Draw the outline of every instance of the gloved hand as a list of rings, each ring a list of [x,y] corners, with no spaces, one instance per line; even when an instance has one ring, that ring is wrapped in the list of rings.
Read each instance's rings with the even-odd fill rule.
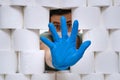
[[[67,33],[67,29],[66,18],[62,16],[61,19],[61,26],[62,38],[59,37],[57,33],[54,25],[52,24],[54,23],[49,23],[49,26],[48,24],[51,34],[52,32],[52,34],[54,41],[55,42],[52,42],[48,39],[45,37],[41,37],[42,42],[43,42],[50,48],[52,59],[52,63],[55,68],[59,70],[64,70],[73,65],[79,61],[80,57],[81,59],[85,51],[89,46],[91,43],[91,41],[86,41],[82,43],[79,49],[76,49],[76,40],[78,32],[78,21],[76,20],[74,21],[72,31],[70,37],[68,37]]]

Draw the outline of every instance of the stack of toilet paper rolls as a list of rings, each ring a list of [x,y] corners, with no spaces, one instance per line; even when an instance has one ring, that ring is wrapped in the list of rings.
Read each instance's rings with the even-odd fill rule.
[[[65,0],[0,0],[0,80],[74,80],[72,79],[79,80],[120,80],[120,0]],[[75,65],[70,67],[70,70],[65,71],[61,71],[45,72],[45,62],[44,58],[45,56],[45,52],[44,50],[40,50],[40,38],[39,38],[41,30],[48,30],[48,27],[50,10],[55,9],[60,9],[71,9],[72,17],[72,22],[77,19],[79,22],[79,29],[82,31],[83,35],[82,34],[83,41],[90,40],[91,40],[92,43],[85,53],[82,59],[75,64]]]

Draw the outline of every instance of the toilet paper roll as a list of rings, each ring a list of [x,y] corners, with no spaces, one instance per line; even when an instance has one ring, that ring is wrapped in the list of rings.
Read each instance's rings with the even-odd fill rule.
[[[15,29],[17,30],[13,30],[12,33],[13,47],[15,50],[16,51],[29,50],[39,50],[39,30],[34,30],[20,29]]]
[[[106,51],[102,52],[97,52],[95,55],[95,72],[98,73],[110,74],[114,73],[118,73],[118,54],[113,51]]]
[[[75,65],[71,66],[70,70],[71,70],[72,73],[85,74],[95,73],[94,72],[94,53],[92,52],[85,52],[83,56]]]
[[[46,8],[44,8],[38,5],[34,6],[26,6],[24,9],[24,26],[25,28],[34,29],[48,29],[49,17],[49,10]]]
[[[116,6],[112,7],[104,8],[102,10],[102,14],[104,26],[108,29],[120,29],[120,21],[119,23],[120,19],[120,14],[119,16],[120,12],[120,7],[114,7]]]
[[[35,0],[11,0],[11,5],[23,6],[34,5],[35,5]]]
[[[0,5],[9,5],[10,3],[10,1],[8,0],[0,0]]]
[[[28,75],[26,75],[18,73],[16,74],[7,74],[5,78],[5,80],[30,80],[30,76]]]
[[[92,74],[83,74],[82,76],[82,80],[104,80],[104,75],[102,74],[94,73]]]
[[[47,1],[41,0],[36,0],[37,2],[43,6],[55,8],[67,8],[78,7],[78,6],[82,7],[86,7],[86,0],[72,0],[74,1],[66,0],[55,0],[57,1],[51,0],[45,0]]]
[[[34,74],[43,73],[44,71],[44,62],[45,64],[44,59],[44,51],[42,50],[38,51],[21,51],[20,56],[20,72],[24,74]]]
[[[86,0],[70,0],[72,1],[68,0],[61,0],[61,2],[60,7],[63,8],[67,8],[80,7],[86,7]]]
[[[113,0],[114,7],[115,6],[120,6],[120,0]]]
[[[4,75],[0,75],[0,80],[4,80]]]
[[[72,21],[77,20],[78,20],[80,25],[79,24],[80,29],[91,29],[97,27],[99,27],[100,23],[100,8],[96,7],[81,7],[73,9],[72,10]]]
[[[120,74],[107,74],[109,75],[105,75],[105,80],[120,80]]]
[[[11,5],[14,5],[25,6],[27,5],[27,0],[11,0]]]
[[[99,7],[110,6],[112,5],[112,0],[88,0],[88,6],[93,6],[91,7],[95,6]]]
[[[11,35],[10,30],[0,30],[0,50],[11,50],[11,40],[10,35],[11,37],[10,33]]]
[[[119,38],[120,34],[120,30],[119,29],[117,30],[111,30],[110,35],[111,44],[114,51],[120,51],[120,36]]]
[[[44,73],[42,74],[33,74],[31,78],[31,80],[56,80],[55,77],[55,73]]]
[[[7,29],[11,28],[10,29],[12,28],[13,29],[19,28],[22,28],[23,22],[22,9],[22,8],[18,6],[14,6],[2,5],[1,8],[1,12],[0,21],[1,25],[0,28]]]
[[[15,52],[11,51],[0,51],[0,74],[8,74],[15,73],[17,68],[17,58]]]
[[[59,4],[60,6],[60,0],[55,0],[57,1],[51,0],[36,0],[36,2],[43,6],[53,8],[60,8]]]
[[[108,42],[109,38],[107,37],[109,37],[108,32],[106,29],[102,28],[93,28],[95,29],[88,30],[84,30],[83,33],[83,41],[90,40],[91,40],[91,44],[92,43],[89,47],[88,50],[93,51],[102,51],[106,50],[108,46]]]
[[[119,54],[119,62],[118,60],[119,63],[118,65],[119,69],[119,73],[120,71],[120,51]]]
[[[57,79],[55,80],[81,80],[81,78],[79,74],[71,73],[57,73],[57,77],[56,75]]]

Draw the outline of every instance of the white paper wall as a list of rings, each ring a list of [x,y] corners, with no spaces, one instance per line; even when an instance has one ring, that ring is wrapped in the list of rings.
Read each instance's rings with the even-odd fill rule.
[[[120,30],[120,0],[0,0],[0,80],[120,80],[120,36],[119,38]],[[82,58],[75,65],[70,67],[70,70],[62,71],[45,71],[44,51],[39,50],[40,46],[39,44],[40,40],[39,39],[39,35],[40,31],[44,31],[48,30],[48,27],[50,10],[55,9],[59,9],[57,8],[64,9],[71,9],[72,13],[72,22],[77,19],[79,22],[79,28],[83,34],[82,39],[83,37],[83,41],[87,40],[91,40],[92,44],[91,45],[87,50]]]

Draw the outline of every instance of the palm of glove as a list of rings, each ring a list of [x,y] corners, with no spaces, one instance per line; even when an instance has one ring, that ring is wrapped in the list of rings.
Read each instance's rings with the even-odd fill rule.
[[[61,66],[63,70],[65,67],[65,69],[69,67],[69,66],[74,64],[72,60],[76,60],[74,58],[77,56],[75,55],[77,51],[75,46],[75,42],[71,42],[70,43],[69,38],[65,40],[64,41],[61,37],[61,39],[58,40],[60,41],[53,43],[56,45],[51,49],[51,53],[53,53],[52,56],[52,62],[54,67],[61,68]]]
[[[61,17],[61,26],[62,38],[59,37],[56,31],[55,27],[51,22],[49,25],[50,32],[51,32],[54,39],[54,42],[49,41],[47,38],[43,37],[41,37],[41,39],[50,49],[52,57],[52,63],[55,68],[61,70],[67,69],[69,67],[73,65],[83,56],[84,52],[89,46],[91,43],[90,41],[86,41],[82,43],[79,49],[76,49],[76,39],[78,31],[78,22],[76,19],[74,22],[72,31],[70,37],[68,37],[67,32],[67,28],[66,21],[65,17]]]

